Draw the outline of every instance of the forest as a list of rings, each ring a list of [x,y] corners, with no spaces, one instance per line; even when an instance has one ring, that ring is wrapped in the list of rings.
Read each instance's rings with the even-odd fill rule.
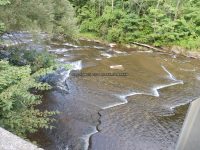
[[[189,51],[200,51],[200,0],[55,0],[0,0],[0,39],[4,34],[18,31],[39,32],[46,33],[54,37],[61,36],[65,37],[68,36],[74,38],[81,37],[92,38],[98,38],[109,42],[113,42],[121,44],[131,44],[135,42],[151,45],[157,47],[165,47],[178,46]],[[45,51],[39,53],[35,50],[29,51],[17,48],[9,48],[5,50],[9,53],[9,58],[1,57],[0,60],[0,126],[22,137],[26,137],[27,133],[33,133],[37,131],[41,128],[52,128],[51,123],[55,120],[50,117],[58,113],[54,111],[41,111],[36,107],[42,103],[42,98],[39,91],[50,90],[51,86],[49,84],[40,82],[39,78],[51,72],[55,71],[56,62],[54,56]],[[4,52],[3,44],[0,40],[0,51]],[[25,63],[21,63],[21,60],[25,60]]]
[[[42,0],[32,1],[1,0],[1,5],[0,12],[1,23],[0,30],[3,31],[3,24],[8,31],[19,30],[23,30],[42,31],[50,33],[68,35],[76,35],[78,32],[92,35],[108,41],[120,43],[128,43],[139,42],[157,46],[168,46],[177,45],[189,49],[194,50],[199,48],[200,34],[200,9],[199,11],[200,3],[198,0],[152,0],[86,0],[76,1],[70,0],[70,2],[66,0],[53,1],[49,0],[41,1]]]
[[[112,42],[123,43],[128,43],[139,42],[148,44],[156,46],[168,46],[177,45],[185,48],[194,50],[199,48],[200,38],[199,39],[200,33],[200,1],[196,0],[86,0],[84,1],[71,1],[75,7],[77,16],[78,23],[80,27],[80,32],[85,33],[89,33],[93,34],[93,35]]]

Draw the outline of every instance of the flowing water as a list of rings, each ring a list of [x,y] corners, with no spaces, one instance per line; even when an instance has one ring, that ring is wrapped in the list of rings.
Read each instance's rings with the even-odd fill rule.
[[[52,130],[41,130],[37,133],[30,136],[30,139],[36,141],[44,148],[50,150],[84,150],[88,149],[93,150],[174,150],[179,136],[188,107],[189,103],[197,98],[200,94],[200,64],[199,60],[192,59],[168,54],[158,53],[142,52],[136,49],[129,49],[121,47],[116,47],[112,48],[108,46],[94,42],[81,40],[77,41],[69,41],[65,43],[53,42],[47,45],[49,48],[49,52],[58,55],[57,60],[62,63],[71,64],[74,69],[70,71],[70,74],[62,74],[67,77],[66,83],[69,89],[69,93],[64,93],[54,90],[45,93],[44,102],[40,109],[58,110],[62,113],[56,116],[57,121],[54,125],[56,128]]]

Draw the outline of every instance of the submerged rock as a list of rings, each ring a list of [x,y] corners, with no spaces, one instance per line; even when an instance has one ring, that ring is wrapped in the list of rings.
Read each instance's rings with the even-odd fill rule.
[[[171,49],[172,52],[176,54],[182,54],[185,50],[182,48],[177,46],[173,46]]]
[[[111,43],[108,45],[112,48],[118,45],[115,43]]]
[[[69,76],[70,70],[66,70],[65,68],[61,68],[57,69],[54,73],[51,73],[47,75],[40,78],[41,83],[42,82],[45,82],[49,84],[53,87],[53,90],[58,90],[60,92],[69,93],[69,89],[67,83],[66,85],[66,80]]]
[[[198,52],[194,52],[190,51],[192,52],[187,52],[186,55],[191,58],[200,59],[200,53]]]
[[[10,57],[11,53],[5,50],[0,50],[0,59],[5,59]]]
[[[112,69],[123,70],[124,70],[124,67],[121,65],[114,65],[109,67]]]

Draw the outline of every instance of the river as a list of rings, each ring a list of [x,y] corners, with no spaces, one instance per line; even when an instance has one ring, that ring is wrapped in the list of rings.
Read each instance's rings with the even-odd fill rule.
[[[188,109],[189,103],[197,98],[200,94],[200,61],[176,55],[149,51],[143,51],[136,49],[126,48],[118,46],[114,47],[87,40],[68,40],[64,42],[49,42],[44,46],[47,46],[50,53],[57,55],[57,61],[66,64],[71,64],[74,69],[70,71],[70,74],[62,74],[67,78],[66,81],[69,91],[68,93],[62,92],[55,90],[49,91],[44,94],[44,102],[40,109],[57,110],[62,112],[55,117],[57,121],[53,130],[41,130],[35,134],[31,135],[30,139],[37,142],[40,146],[48,150],[139,150],[174,150]]]

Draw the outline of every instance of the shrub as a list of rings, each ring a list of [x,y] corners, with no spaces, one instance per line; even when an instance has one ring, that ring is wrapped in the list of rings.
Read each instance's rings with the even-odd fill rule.
[[[121,35],[121,30],[116,28],[113,28],[108,31],[107,40],[108,40],[112,42],[119,42],[119,39]]]
[[[32,73],[33,73],[42,68],[47,68],[55,64],[55,56],[51,54],[44,50],[39,52],[35,50],[30,50],[18,49],[14,48],[12,49],[8,49],[8,51],[10,54],[9,58],[9,62],[14,65],[22,66],[25,65],[30,65],[30,66]]]
[[[31,70],[30,66],[25,66],[19,67],[10,65],[8,61],[0,61],[0,126],[5,128],[12,132],[20,136],[25,137],[27,132],[31,133],[36,132],[40,128],[47,128],[52,127],[48,124],[54,120],[48,117],[57,113],[53,112],[46,111],[42,112],[34,107],[41,103],[41,96],[32,94],[30,89],[43,90],[48,90],[52,87],[45,83],[41,83],[37,82],[37,77],[45,74],[52,69],[44,69],[31,75]]]

